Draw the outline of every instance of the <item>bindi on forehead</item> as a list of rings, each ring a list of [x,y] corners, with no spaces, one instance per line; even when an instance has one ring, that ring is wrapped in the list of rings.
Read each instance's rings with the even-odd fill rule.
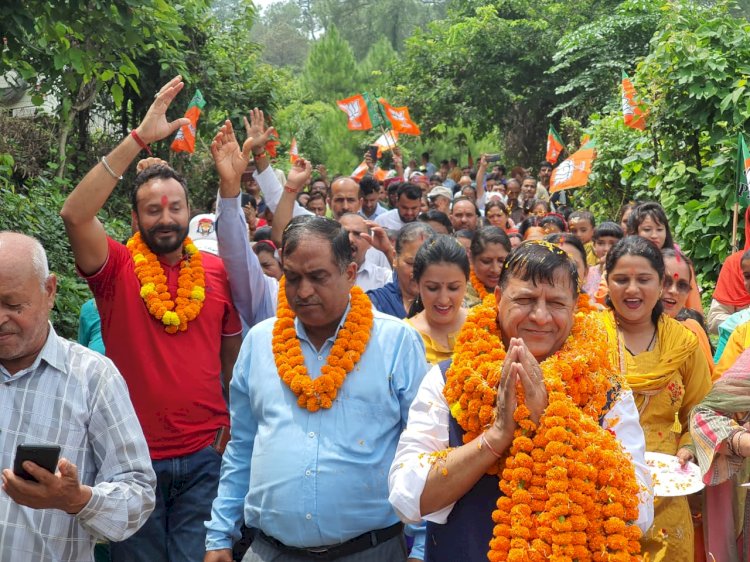
[[[169,200],[168,202],[168,198],[166,195],[162,195],[161,199],[160,200],[162,208],[164,208],[168,206]]]

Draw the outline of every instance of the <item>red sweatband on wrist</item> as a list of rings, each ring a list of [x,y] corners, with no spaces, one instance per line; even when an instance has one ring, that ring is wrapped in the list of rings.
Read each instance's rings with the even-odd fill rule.
[[[133,129],[130,134],[141,148],[141,149],[146,150],[149,155],[149,156],[153,156],[153,154],[149,146],[140,138],[135,129]]]

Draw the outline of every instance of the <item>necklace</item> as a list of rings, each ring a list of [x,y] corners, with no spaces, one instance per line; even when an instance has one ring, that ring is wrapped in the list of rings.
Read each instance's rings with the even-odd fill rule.
[[[286,280],[283,276],[279,283],[277,318],[273,327],[272,347],[278,375],[297,397],[298,406],[311,412],[315,412],[322,408],[331,408],[334,400],[345,379],[359,361],[367,346],[373,322],[372,303],[359,287],[355,286],[350,291],[351,305],[344,324],[339,330],[326,362],[317,378],[312,379],[305,366],[300,342],[295,329],[295,321],[296,315],[289,305],[286,297],[285,286]]]
[[[187,256],[181,261],[178,282],[177,297],[173,299],[167,285],[167,278],[158,258],[142,240],[139,232],[129,239],[126,244],[134,263],[134,271],[141,285],[140,295],[151,315],[165,325],[165,332],[172,334],[181,331],[186,331],[188,323],[198,317],[205,299],[205,272],[202,266],[202,255],[188,236],[183,243],[183,253]]]
[[[646,352],[651,350],[655,340],[657,332],[657,328],[655,326],[653,332],[651,339],[643,352]],[[636,356],[637,354],[630,350],[625,344],[625,340],[624,335],[620,329],[623,345],[623,346],[628,353],[633,356]]]

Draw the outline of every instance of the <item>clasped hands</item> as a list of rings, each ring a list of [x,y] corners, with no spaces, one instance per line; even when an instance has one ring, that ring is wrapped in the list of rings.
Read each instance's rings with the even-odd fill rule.
[[[503,364],[500,382],[497,390],[496,411],[495,422],[488,431],[488,439],[493,437],[507,446],[512,441],[514,432],[517,427],[517,423],[514,418],[514,414],[518,405],[517,388],[517,383],[521,383],[524,393],[526,406],[530,412],[530,419],[537,425],[548,404],[548,395],[545,385],[541,367],[521,338],[511,338],[509,342],[505,360]]]

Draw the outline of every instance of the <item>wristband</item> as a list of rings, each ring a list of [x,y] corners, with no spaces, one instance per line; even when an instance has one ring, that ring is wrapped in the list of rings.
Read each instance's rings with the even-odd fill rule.
[[[140,137],[137,133],[135,129],[133,129],[130,134],[135,140],[139,146],[149,154],[149,156],[153,156],[153,154],[150,148]]]
[[[267,154],[265,150],[260,153],[256,154],[257,153],[253,153],[254,159],[263,158],[267,156]]]
[[[486,446],[489,451],[497,458],[499,459],[502,455],[500,454],[496,451],[494,449],[489,443],[486,438],[484,433],[482,433],[480,437],[480,443],[485,446]],[[480,447],[481,449],[481,444]]]
[[[299,192],[299,188],[294,188],[288,185],[287,183],[284,187],[285,192],[293,193],[297,193]]]

